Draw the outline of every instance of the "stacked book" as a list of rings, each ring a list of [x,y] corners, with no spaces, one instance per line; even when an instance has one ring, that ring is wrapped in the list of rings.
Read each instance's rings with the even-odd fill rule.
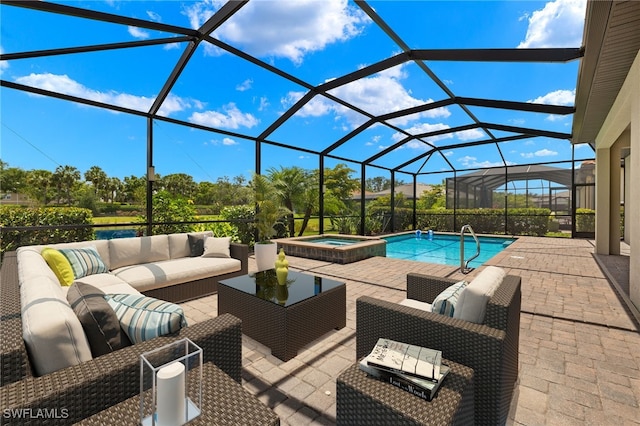
[[[449,371],[449,367],[443,364],[441,351],[403,343],[384,338],[380,338],[370,354],[362,359],[359,364],[360,368],[371,376],[382,380],[429,401],[434,397],[440,385],[445,378]]]

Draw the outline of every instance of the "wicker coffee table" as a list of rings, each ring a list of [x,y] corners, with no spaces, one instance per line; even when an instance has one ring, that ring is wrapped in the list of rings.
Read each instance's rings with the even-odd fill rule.
[[[279,425],[280,421],[277,415],[256,397],[247,391],[238,383],[212,363],[204,363],[203,368],[202,395],[202,413],[188,424],[193,425],[262,425]],[[140,425],[140,396],[135,396],[94,415],[76,424],[86,426]],[[196,384],[195,379],[192,384]]]
[[[330,331],[343,328],[346,324],[346,285],[342,282],[290,270],[286,285],[278,284],[274,269],[220,281],[218,291],[218,314],[229,313],[241,319],[243,333],[270,348],[273,355],[284,361],[288,361],[297,355],[299,349]]]
[[[337,425],[474,425],[474,396],[473,369],[447,360],[443,360],[451,369],[432,401],[424,400],[390,384],[369,376],[359,368],[357,363],[352,365],[337,378]]]

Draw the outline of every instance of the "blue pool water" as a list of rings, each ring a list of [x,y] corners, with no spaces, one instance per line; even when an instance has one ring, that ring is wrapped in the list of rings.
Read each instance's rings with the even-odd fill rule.
[[[433,239],[429,240],[424,233],[419,240],[413,233],[383,238],[387,241],[386,250],[386,257],[456,266],[460,266],[460,237],[455,235],[447,235],[433,234]],[[469,266],[475,268],[480,266],[500,252],[515,240],[511,238],[491,237],[478,237],[481,246],[480,256],[471,262]],[[465,236],[465,260],[476,254],[476,244],[471,236]]]
[[[351,239],[335,237],[319,237],[321,238],[309,239],[305,242],[324,244],[328,245],[341,246],[351,245],[360,242],[364,241],[366,240]]]

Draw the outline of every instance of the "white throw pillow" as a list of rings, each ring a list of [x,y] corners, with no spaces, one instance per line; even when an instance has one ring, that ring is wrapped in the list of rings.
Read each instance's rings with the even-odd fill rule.
[[[471,322],[480,324],[483,323],[486,310],[486,305],[488,301],[493,295],[495,291],[502,282],[506,274],[503,269],[493,266],[488,266],[473,279],[466,287],[459,296],[456,310],[453,315],[454,318],[459,318]]]
[[[201,257],[213,257],[230,258],[230,245],[231,237],[214,237],[206,236],[204,243],[204,252]]]
[[[460,281],[450,286],[439,294],[433,301],[431,306],[432,312],[448,316],[453,318],[460,295],[468,284],[466,281]]]

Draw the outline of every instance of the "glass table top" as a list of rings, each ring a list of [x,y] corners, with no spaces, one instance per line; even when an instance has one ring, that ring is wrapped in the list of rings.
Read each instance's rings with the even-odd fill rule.
[[[295,271],[289,270],[285,285],[278,284],[275,269],[257,272],[220,281],[221,285],[222,284],[243,292],[286,307],[315,296],[323,292],[328,291],[345,283],[321,277]]]

